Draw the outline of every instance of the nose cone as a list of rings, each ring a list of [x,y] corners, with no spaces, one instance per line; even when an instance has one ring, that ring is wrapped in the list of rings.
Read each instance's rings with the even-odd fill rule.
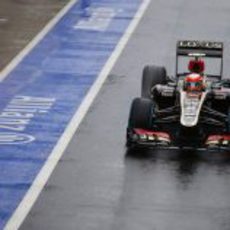
[[[181,101],[180,99],[181,105],[181,114],[180,121],[181,125],[185,126],[186,127],[193,127],[197,125],[198,124],[200,112],[204,101],[206,96],[206,93],[196,94],[190,94],[186,92],[182,91],[181,94]]]

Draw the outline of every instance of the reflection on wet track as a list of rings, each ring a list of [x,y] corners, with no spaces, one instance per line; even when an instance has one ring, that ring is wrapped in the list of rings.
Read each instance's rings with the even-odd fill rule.
[[[230,201],[229,197],[230,183],[230,153],[221,153],[166,151],[142,150],[136,150],[128,151],[126,155],[125,163],[124,195],[119,210],[119,215],[128,217],[129,219],[125,219],[124,223],[121,222],[118,229],[132,229],[132,225],[141,226],[142,221],[156,227],[152,229],[230,229]],[[143,228],[147,230],[152,228]]]

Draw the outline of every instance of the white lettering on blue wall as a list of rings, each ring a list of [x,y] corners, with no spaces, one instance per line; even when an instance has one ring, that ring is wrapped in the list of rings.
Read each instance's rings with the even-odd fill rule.
[[[0,144],[8,144],[27,143],[35,140],[35,137],[27,134],[21,133],[20,132],[24,131],[34,117],[48,112],[54,104],[55,100],[54,98],[43,98],[39,97],[21,96],[15,96],[6,107],[0,114]]]
[[[96,8],[88,8],[88,9],[90,16],[89,18],[80,20],[74,27],[74,29],[88,30],[101,31],[105,31],[108,27],[112,20],[115,16],[116,15],[116,11],[112,8],[100,7]]]
[[[4,133],[0,133],[0,145],[15,144],[25,144],[31,142],[35,140],[35,137],[32,136],[27,134],[19,133],[14,133],[2,132]]]

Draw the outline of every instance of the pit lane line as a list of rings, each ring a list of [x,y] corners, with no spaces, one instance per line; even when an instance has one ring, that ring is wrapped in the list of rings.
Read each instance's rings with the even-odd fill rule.
[[[34,38],[15,58],[0,72],[0,83],[4,80],[15,67],[26,57],[43,38],[47,35],[49,31],[51,31],[54,27],[61,19],[79,0],[70,0],[70,2],[52,19],[50,21]]]
[[[4,228],[5,230],[18,229],[28,214],[33,205],[44,187],[50,176],[57,164],[59,160],[62,156],[72,137],[78,128],[80,124],[94,100],[107,77],[110,71],[116,62],[127,43],[132,34],[139,23],[147,8],[151,0],[144,0],[124,34],[110,57],[86,96],[65,130],[55,147],[37,176],[32,185],[21,202]],[[75,4],[76,0],[73,0],[59,13],[56,20],[52,20],[42,32],[37,36],[35,40],[31,42],[29,46],[22,53],[19,57],[14,60],[12,65],[4,72],[9,73],[25,56],[45,35],[71,7]]]

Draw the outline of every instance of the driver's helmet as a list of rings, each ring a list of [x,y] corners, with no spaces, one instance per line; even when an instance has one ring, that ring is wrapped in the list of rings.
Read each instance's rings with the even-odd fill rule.
[[[191,74],[190,74],[185,77],[184,84],[184,90],[187,92],[199,92],[203,91],[205,87],[204,86],[204,77],[202,75],[194,73],[193,73]]]

